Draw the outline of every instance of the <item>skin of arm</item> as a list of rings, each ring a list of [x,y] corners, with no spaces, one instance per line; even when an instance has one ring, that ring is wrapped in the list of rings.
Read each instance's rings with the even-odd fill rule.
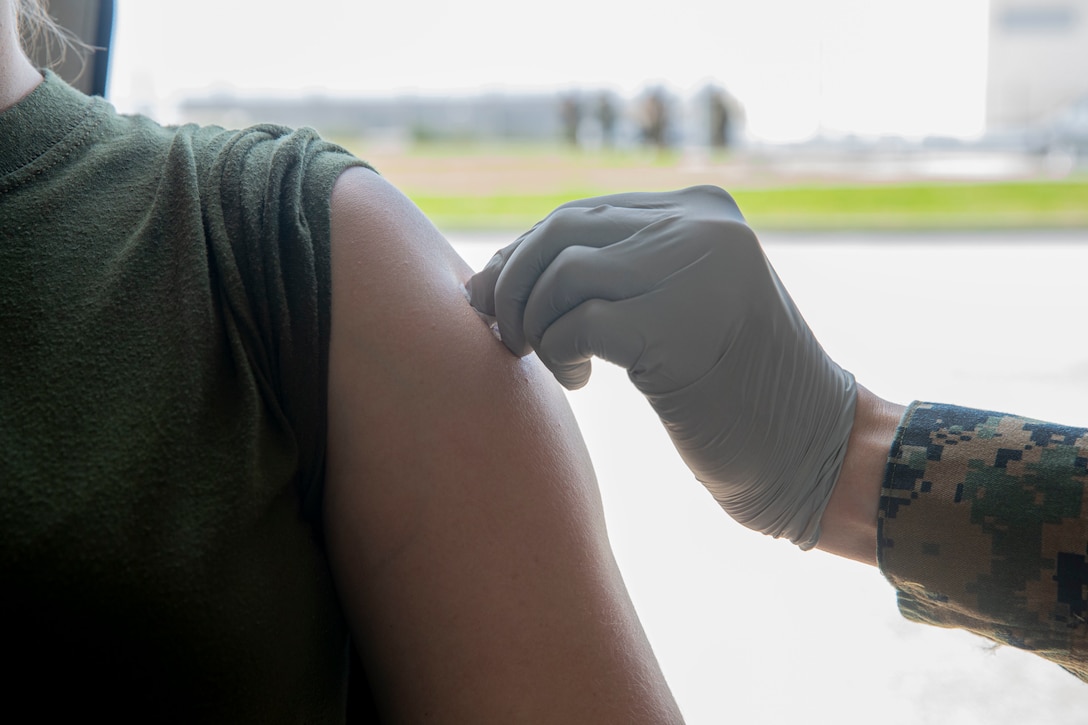
[[[841,472],[821,521],[821,534],[817,548],[839,556],[875,566],[877,562],[877,515],[881,488],[890,449],[900,420],[905,410],[904,406],[885,401],[859,385],[854,419]]]
[[[536,359],[512,357],[465,300],[461,286],[472,272],[412,203],[372,171],[352,168],[339,178],[332,194],[332,321],[329,370],[328,453],[324,514],[330,559],[343,605],[385,722],[653,723],[682,721],[632,605],[611,552],[590,459],[560,387]]]

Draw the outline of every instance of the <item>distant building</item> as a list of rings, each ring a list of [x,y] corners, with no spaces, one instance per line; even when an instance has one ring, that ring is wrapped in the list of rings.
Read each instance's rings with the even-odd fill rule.
[[[327,136],[367,136],[401,132],[417,140],[518,139],[557,139],[561,131],[556,96],[550,94],[528,95],[483,94],[478,96],[458,97],[339,98],[321,96],[294,98],[248,98],[224,95],[185,99],[179,109],[182,120],[236,127],[265,122],[296,126],[312,126]]]
[[[1043,123],[1081,98],[1088,97],[1088,0],[990,0],[990,22],[986,118],[988,132],[998,132],[1030,128]]]

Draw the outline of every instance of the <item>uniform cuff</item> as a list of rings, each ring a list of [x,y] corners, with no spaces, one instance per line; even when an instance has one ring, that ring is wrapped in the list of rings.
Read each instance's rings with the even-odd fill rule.
[[[938,626],[963,628],[998,642],[1034,651],[1088,681],[1088,502],[1084,493],[1088,478],[1088,430],[1048,423],[1006,414],[947,405],[915,402],[905,412],[889,455],[878,518],[878,555],[881,572],[897,590],[899,609],[907,619]]]

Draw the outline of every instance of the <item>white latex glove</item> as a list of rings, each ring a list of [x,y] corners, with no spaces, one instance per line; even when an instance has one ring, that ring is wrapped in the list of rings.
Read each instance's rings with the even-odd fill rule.
[[[744,525],[770,535],[786,537],[805,550],[815,546],[823,513],[841,468],[853,420],[856,391],[854,379],[826,355],[785,290],[731,196],[717,187],[701,186],[673,192],[620,194],[576,201],[563,206],[494,257],[467,285],[471,303],[482,313],[496,317],[502,341],[519,357],[533,350],[564,386],[574,390],[589,381],[592,355],[620,365],[653,406],[686,464],[729,514]]]

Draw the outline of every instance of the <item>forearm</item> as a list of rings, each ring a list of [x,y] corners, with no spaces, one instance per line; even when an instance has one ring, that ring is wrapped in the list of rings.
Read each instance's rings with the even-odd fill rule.
[[[905,407],[882,399],[859,385],[854,420],[841,472],[821,522],[821,535],[816,547],[833,554],[877,566],[877,518],[881,489],[890,450]]]

